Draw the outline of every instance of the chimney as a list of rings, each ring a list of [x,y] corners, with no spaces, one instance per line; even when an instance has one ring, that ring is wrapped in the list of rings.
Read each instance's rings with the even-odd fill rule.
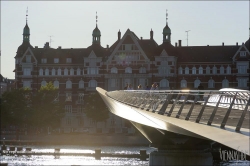
[[[179,44],[179,47],[181,47],[181,40],[178,40]]]
[[[141,37],[141,41],[143,38],[144,37]]]
[[[119,29],[118,34],[118,39],[119,41],[121,37],[121,33]]]
[[[175,47],[177,47],[177,42],[175,42]]]
[[[222,46],[224,46],[224,42],[222,42]]]
[[[107,45],[107,48],[109,48],[109,45]]]
[[[44,46],[44,48],[51,48],[49,46],[49,42],[46,42]]]
[[[150,38],[152,41],[153,37],[153,32],[151,28],[150,34]]]
[[[61,46],[58,46],[58,49],[61,49]]]
[[[35,48],[38,48],[38,46],[35,46]]]
[[[236,46],[238,46],[238,42],[236,42]]]

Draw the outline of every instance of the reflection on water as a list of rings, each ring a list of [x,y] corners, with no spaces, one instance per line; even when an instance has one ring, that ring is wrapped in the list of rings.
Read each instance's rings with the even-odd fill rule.
[[[102,157],[101,160],[97,160],[93,157],[75,156],[61,156],[57,159],[51,155],[46,155],[40,156],[34,155],[32,156],[0,156],[1,163],[8,163],[8,165],[15,165],[22,166],[31,165],[147,165],[150,163],[147,161],[142,161],[136,158],[128,158],[106,157]],[[145,150],[149,153],[155,150],[154,148],[144,147],[132,147],[110,146],[55,146],[27,146],[32,148],[32,151],[37,152],[54,152],[54,148],[60,148],[60,152],[64,153],[68,152],[69,153],[94,153],[96,149],[100,149],[104,153],[111,153],[134,154],[139,154],[141,149]],[[250,161],[229,161],[227,162],[215,162],[214,165],[250,165]]]
[[[50,155],[45,156],[47,155],[40,156],[35,155],[31,156],[0,156],[0,159],[2,163],[8,163],[8,165],[64,165],[147,165],[150,163],[147,161],[140,161],[140,159],[134,158],[126,158],[106,157],[102,157],[101,160],[97,160],[96,161],[94,157],[74,156],[59,156],[61,157],[57,159],[56,160],[54,156]],[[144,147],[122,147],[104,146],[100,147],[100,146],[96,147],[92,146],[28,146],[32,148],[32,151],[37,152],[54,152],[55,147],[56,148],[60,148],[60,152],[65,153],[65,152],[72,153],[95,153],[95,149],[101,149],[103,153],[111,153],[134,154],[139,154],[141,149],[144,149],[149,153],[155,150],[154,148]]]

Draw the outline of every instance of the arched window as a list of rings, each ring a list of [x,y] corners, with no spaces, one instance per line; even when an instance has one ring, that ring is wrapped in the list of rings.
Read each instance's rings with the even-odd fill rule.
[[[81,80],[79,82],[79,87],[80,89],[84,88],[84,82],[85,81]]]
[[[197,78],[194,82],[194,88],[198,88],[199,84],[200,86],[201,81]]]
[[[132,73],[132,71],[131,67],[127,67],[125,70],[125,73]]]
[[[196,67],[193,67],[192,70],[192,74],[196,74]]]
[[[208,82],[208,88],[214,88],[215,87],[214,83],[215,84],[213,79],[211,78]]]
[[[227,69],[227,74],[231,74],[231,68],[228,64],[226,71]]]
[[[49,74],[49,69],[45,69],[45,75],[48,76]]]
[[[215,67],[212,68],[213,74],[217,74],[217,67],[213,66]]]
[[[220,68],[220,74],[224,74],[224,67],[222,65]]]
[[[53,85],[55,86],[53,87],[59,88],[59,81],[55,80],[57,81],[54,81]]]
[[[222,82],[222,88],[228,88],[229,86],[229,81],[225,78]]]
[[[182,67],[179,67],[178,69],[178,73],[181,74],[183,74],[183,70]]]
[[[43,69],[41,69],[40,68],[39,73],[40,76],[43,75]]]
[[[97,83],[96,80],[90,80],[88,84],[89,87],[97,87]]]
[[[64,75],[68,75],[68,69],[66,67],[64,70]]]
[[[208,65],[206,68],[206,74],[210,74],[210,67]]]
[[[145,67],[141,67],[140,66],[139,73],[146,73],[146,68]]]
[[[56,72],[55,73],[55,69],[52,69],[51,74],[52,75],[54,76]]]
[[[199,69],[199,74],[203,74],[203,67],[200,66]]]
[[[189,68],[187,67],[185,67],[185,74],[189,74]]]
[[[74,69],[72,67],[70,70],[70,75],[74,75]]]
[[[81,75],[81,71],[79,67],[77,70],[77,75]]]
[[[59,67],[57,74],[58,72],[58,75],[61,75],[61,69]]]
[[[169,81],[166,79],[162,79],[160,82],[160,86],[161,88],[165,88],[169,87]]]
[[[111,73],[118,73],[117,68],[116,67],[112,67],[111,69]]]
[[[43,80],[41,83],[41,86],[46,86],[47,82]]]
[[[181,88],[186,88],[187,86],[187,82],[184,78],[182,81],[181,79]]]
[[[71,89],[72,87],[72,83],[69,79],[66,83],[66,89]]]

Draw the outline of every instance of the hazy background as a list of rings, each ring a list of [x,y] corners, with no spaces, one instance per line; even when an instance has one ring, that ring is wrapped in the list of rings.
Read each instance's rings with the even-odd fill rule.
[[[151,27],[154,32],[154,39],[158,44],[162,44],[162,31],[166,23],[166,8],[168,11],[168,24],[172,31],[171,42],[174,45],[178,40],[182,40],[182,46],[187,46],[187,34],[185,31],[189,30],[188,46],[211,45],[221,45],[223,41],[227,45],[235,45],[237,41],[240,44],[249,38],[249,1],[179,1],[175,2],[171,1],[108,1],[48,1],[39,2],[35,1],[1,1],[1,74],[5,77],[14,78],[14,73],[15,63],[14,59],[17,49],[22,43],[22,37],[23,31],[26,21],[26,11],[28,6],[28,24],[30,28],[30,42],[33,47],[38,46],[39,48],[43,47],[45,43],[50,41],[50,35],[52,40],[51,45],[53,49],[59,46],[63,48],[86,48],[92,44],[92,32],[95,27],[96,21],[96,10],[98,15],[98,27],[101,32],[101,44],[103,47],[110,46],[117,40],[117,33],[120,29],[122,36],[128,28],[136,34],[140,38],[149,39]]]

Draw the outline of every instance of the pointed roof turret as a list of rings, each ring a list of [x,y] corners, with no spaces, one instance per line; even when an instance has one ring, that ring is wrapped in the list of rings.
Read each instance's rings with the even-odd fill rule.
[[[99,29],[98,30],[97,21],[98,16],[97,15],[97,11],[96,13],[96,27],[93,31],[92,35],[93,39],[93,42],[91,43],[96,44],[100,44],[100,39],[101,33]]]
[[[168,18],[168,14],[166,9],[166,25],[163,29],[163,42],[171,42],[171,30],[168,25],[168,20],[167,22]]]
[[[23,42],[29,42],[30,30],[28,24],[28,19],[27,21],[28,13],[28,9],[27,7],[26,14],[26,24],[23,30]]]

